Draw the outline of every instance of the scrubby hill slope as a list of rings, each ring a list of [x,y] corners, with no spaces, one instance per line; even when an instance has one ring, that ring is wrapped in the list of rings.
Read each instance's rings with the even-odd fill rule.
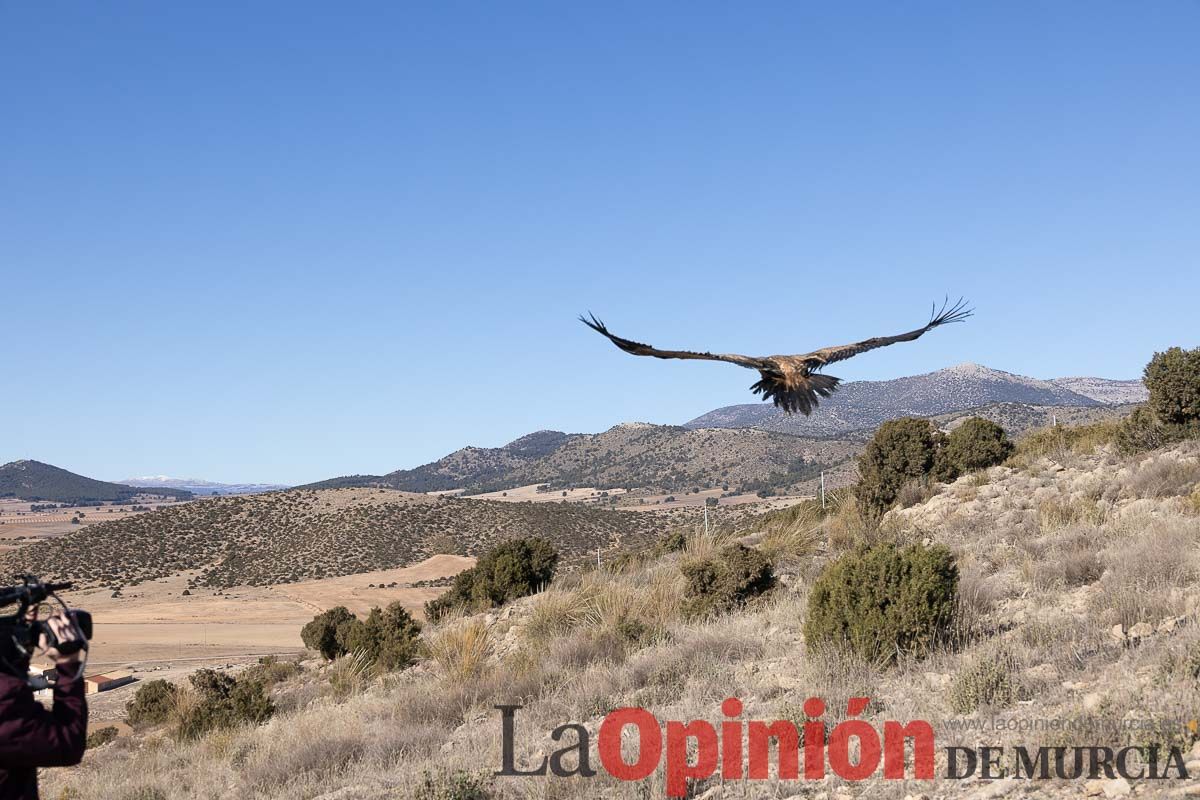
[[[12,497],[33,501],[46,501],[68,503],[125,502],[138,495],[150,495],[180,499],[192,498],[191,492],[174,488],[162,488],[146,489],[87,478],[52,465],[32,460],[19,460],[0,466],[0,497]]]
[[[691,430],[680,427],[625,422],[599,434],[563,434],[547,431],[531,434],[501,448],[465,448],[429,465],[379,476],[352,476],[324,482],[312,486],[381,486],[408,491],[441,491],[455,489],[471,494],[496,491],[543,482],[553,487],[587,486],[605,489],[639,487],[674,492],[724,485],[748,488],[787,480],[781,476],[794,475],[793,483],[815,474],[821,467],[843,462],[854,453],[854,447],[845,442],[804,439],[774,432],[753,430]]]
[[[277,492],[263,495],[215,498],[94,525],[53,541],[0,556],[0,572],[28,571],[46,578],[70,579],[84,585],[120,586],[194,570],[193,583],[207,586],[268,585],[357,573],[408,565],[450,547],[470,556],[500,540],[515,536],[539,535],[548,537],[567,557],[595,551],[617,539],[634,540],[662,526],[662,518],[652,513],[618,512],[570,503],[508,503],[435,497],[375,489]]]

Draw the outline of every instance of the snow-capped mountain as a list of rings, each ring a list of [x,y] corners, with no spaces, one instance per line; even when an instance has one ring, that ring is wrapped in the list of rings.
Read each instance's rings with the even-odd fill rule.
[[[199,479],[184,479],[161,475],[130,478],[119,481],[119,483],[130,486],[149,488],[169,488],[187,490],[197,495],[230,494],[248,494],[272,491],[289,488],[285,485],[269,484],[235,484],[215,482]]]

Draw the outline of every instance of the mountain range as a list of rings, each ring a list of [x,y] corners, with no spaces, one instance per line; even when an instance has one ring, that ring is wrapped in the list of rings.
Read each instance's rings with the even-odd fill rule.
[[[497,448],[465,447],[431,463],[382,475],[352,475],[311,484],[307,488],[378,486],[417,492],[457,490],[469,494],[499,491],[536,483],[548,487],[641,488],[675,492],[697,487],[732,486],[743,492],[802,487],[820,472],[848,464],[879,423],[901,416],[933,417],[941,426],[952,427],[965,416],[982,415],[1005,427],[1012,435],[1057,421],[1076,422],[1127,413],[1126,404],[1144,401],[1147,392],[1140,382],[1093,378],[1035,379],[967,363],[928,374],[885,381],[849,382],[810,416],[786,415],[767,403],[718,408],[679,427],[626,422],[599,434],[573,434],[540,430]]]
[[[679,426],[627,422],[593,435],[544,430],[528,434],[498,448],[464,447],[430,463],[381,475],[351,475],[308,484],[305,489],[380,487],[415,492],[489,493],[537,484],[551,490],[577,487],[642,489],[668,492],[717,487],[744,492],[804,490],[821,471],[852,479],[853,460],[876,427],[884,421],[901,416],[929,416],[946,429],[973,414],[994,420],[1014,436],[1031,428],[1062,422],[1080,422],[1128,413],[1128,405],[1146,400],[1146,390],[1140,382],[1081,377],[1040,380],[968,363],[926,374],[884,381],[848,382],[809,417],[784,414],[767,403],[721,407]],[[258,493],[287,488],[271,484],[230,484],[156,476],[128,479],[119,483],[97,481],[36,461],[19,461],[0,467],[0,496],[63,502],[122,501],[142,492],[185,499],[194,495]]]
[[[719,408],[685,423],[686,428],[756,428],[809,437],[836,437],[876,427],[886,420],[904,416],[935,416],[1000,403],[1050,407],[1061,406],[1086,407],[1144,402],[1147,394],[1142,382],[1083,377],[1042,380],[1013,374],[971,363],[966,363],[931,373],[883,381],[846,382],[810,416],[788,415],[768,404],[745,404]]]
[[[187,491],[195,495],[208,495],[251,494],[287,489],[287,485],[249,483],[243,484],[223,483],[197,479],[183,479],[160,475],[124,479],[119,483],[131,486],[149,488],[169,488]]]

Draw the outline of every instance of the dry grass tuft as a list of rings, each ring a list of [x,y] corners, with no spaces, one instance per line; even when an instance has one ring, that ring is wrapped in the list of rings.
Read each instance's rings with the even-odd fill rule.
[[[1200,516],[1200,487],[1198,487],[1184,500],[1184,512],[1189,515]]]
[[[902,486],[897,494],[896,502],[899,508],[906,509],[925,502],[937,494],[937,488],[924,479],[917,481],[911,481]]]
[[[488,670],[490,659],[495,650],[493,638],[485,622],[477,617],[464,620],[455,620],[450,624],[441,626],[425,642],[426,653],[436,666],[439,675],[452,684],[464,684],[476,680]]]
[[[1042,531],[1046,532],[1081,524],[1099,526],[1105,521],[1107,514],[1105,510],[1099,503],[1085,499],[1076,499],[1060,498],[1045,501],[1038,505],[1039,524]]]
[[[1185,591],[1200,575],[1200,530],[1188,518],[1170,517],[1161,519],[1150,518],[1129,521],[1128,526],[1136,534],[1104,550],[1101,556],[1108,568],[1099,584],[1100,590],[1091,597],[1090,606],[1111,624],[1119,623],[1128,627],[1140,622],[1156,623],[1165,618],[1186,613]]]
[[[824,526],[826,538],[830,549],[836,554],[848,551],[860,546],[869,546],[883,540],[887,536],[881,529],[880,520],[863,510],[851,491],[845,491],[835,496],[832,513],[826,518]]]
[[[768,525],[758,545],[758,549],[775,564],[783,568],[794,568],[811,559],[819,550],[823,537],[822,525],[823,515],[819,506],[810,502],[793,507],[798,511]]]
[[[1100,578],[1105,568],[1098,555],[1106,535],[1102,528],[1083,526],[1073,526],[1066,528],[1060,528],[1050,535],[1020,543],[1027,555],[1021,566],[1021,573],[1027,583],[1040,590],[1062,590],[1092,583]]]
[[[688,560],[708,558],[717,551],[731,544],[737,537],[731,530],[714,528],[706,530],[703,524],[696,526],[693,532],[689,535],[683,552],[684,558]]]
[[[535,602],[529,615],[523,632],[531,641],[540,643],[548,641],[574,630],[587,622],[592,612],[592,608],[588,598],[581,592],[550,589],[535,595]]]
[[[343,656],[334,661],[329,668],[329,683],[336,697],[342,699],[362,692],[370,683],[373,672],[373,662],[368,654],[361,652],[355,652]]]
[[[851,697],[864,697],[879,698],[883,677],[881,670],[877,666],[845,649],[831,648],[808,649],[802,668],[802,684],[806,695],[820,697],[826,702],[827,712],[824,718],[827,724],[833,724],[846,718],[847,703]]]
[[[1071,455],[1092,455],[1099,449],[1115,442],[1120,426],[1119,421],[1105,421],[1087,425],[1047,427],[1031,431],[1019,440],[1014,453],[1007,462],[1009,466],[1020,469],[1026,469],[1039,459],[1044,458],[1060,461]]]
[[[1122,491],[1123,496],[1138,498],[1165,498],[1185,496],[1197,489],[1197,485],[1200,481],[1200,462],[1181,460],[1173,454],[1164,453],[1144,460],[1132,474],[1123,482]]]
[[[994,624],[991,619],[1001,594],[994,580],[982,575],[974,569],[961,569],[957,589],[953,639],[961,645],[986,636],[993,630]]]

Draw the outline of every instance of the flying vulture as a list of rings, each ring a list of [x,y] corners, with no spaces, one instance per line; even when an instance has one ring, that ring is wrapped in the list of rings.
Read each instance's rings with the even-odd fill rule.
[[[852,344],[828,347],[804,354],[755,357],[736,354],[717,354],[703,352],[662,350],[614,335],[592,314],[579,318],[582,322],[606,337],[622,350],[635,355],[669,359],[693,359],[723,361],[759,371],[761,379],[750,388],[788,413],[800,412],[808,416],[818,404],[818,398],[828,398],[837,388],[841,379],[818,373],[827,364],[847,359],[864,352],[896,343],[915,340],[933,328],[965,319],[973,313],[961,298],[951,307],[946,300],[940,309],[935,304],[928,324],[912,331],[892,336],[871,338]]]

